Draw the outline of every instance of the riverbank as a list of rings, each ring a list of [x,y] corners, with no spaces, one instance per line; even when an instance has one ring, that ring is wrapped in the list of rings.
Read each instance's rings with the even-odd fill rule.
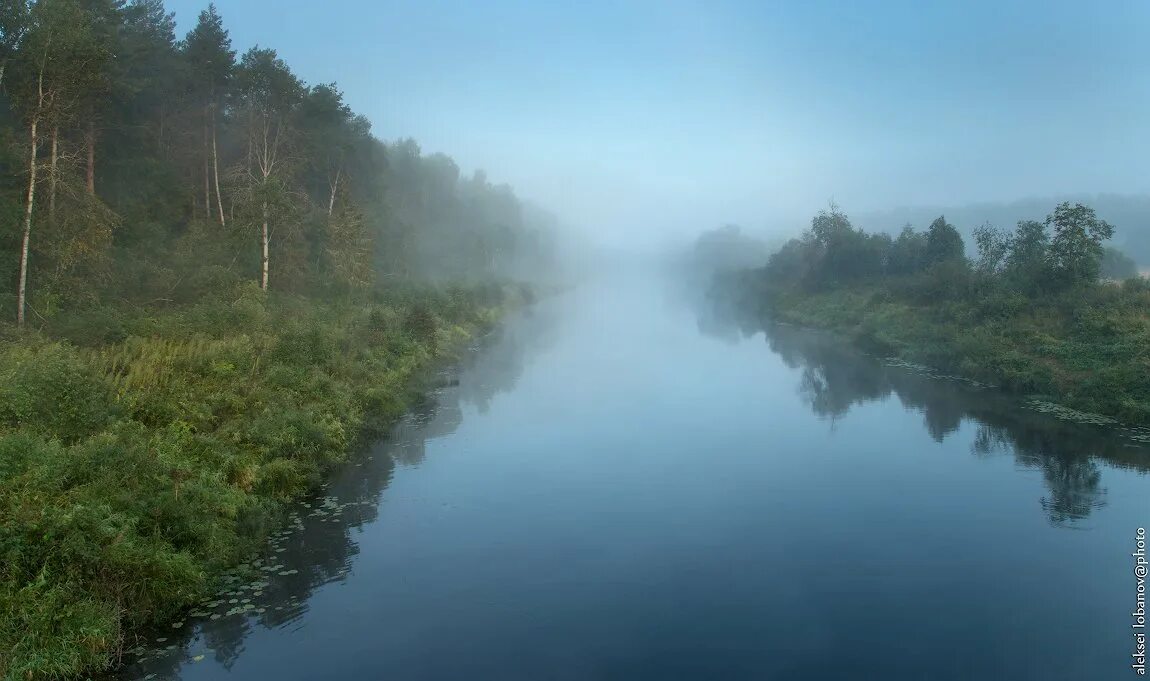
[[[221,575],[257,550],[280,523],[287,503],[317,488],[327,470],[402,416],[421,370],[495,323],[502,310],[523,301],[527,293],[517,286],[443,290],[411,289],[378,292],[365,300],[332,302],[287,295],[269,297],[252,284],[242,284],[215,299],[180,308],[137,310],[103,308],[61,321],[38,333],[0,327],[0,651],[0,678],[68,678],[104,668],[116,658],[129,631],[173,619],[216,589]]]
[[[886,286],[861,286],[818,293],[790,290],[770,293],[761,312],[781,321],[832,331],[848,338],[868,353],[896,357],[1010,391],[1063,405],[1079,411],[1100,414],[1130,425],[1150,426],[1150,293],[1142,286],[1099,285],[1067,296],[1026,298],[997,294],[975,297],[941,295],[922,302],[899,295]]]

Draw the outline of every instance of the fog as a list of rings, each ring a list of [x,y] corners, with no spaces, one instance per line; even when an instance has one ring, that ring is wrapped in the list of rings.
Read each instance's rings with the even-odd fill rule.
[[[685,679],[910,679],[1096,679],[1144,669],[1145,510],[1150,488],[1150,78],[1150,0],[807,1],[717,0],[325,0],[0,0],[0,588],[0,679]],[[922,626],[926,600],[942,617]]]
[[[462,2],[378,3],[356,0],[294,4],[287,13],[273,0],[218,1],[237,48],[259,43],[274,48],[310,82],[338,81],[353,109],[368,115],[381,138],[414,137],[428,152],[450,152],[466,174],[479,167],[601,243],[634,248],[680,240],[728,221],[757,229],[798,231],[831,197],[851,213],[919,206],[953,206],[974,203],[1101,193],[1145,194],[1150,180],[1141,167],[1147,147],[1150,94],[1141,47],[1150,36],[1150,5],[1136,0],[1098,5],[1070,2],[946,2],[927,8],[908,1],[857,7],[841,3],[677,2],[606,3]],[[185,32],[202,6],[199,0],[167,2]]]

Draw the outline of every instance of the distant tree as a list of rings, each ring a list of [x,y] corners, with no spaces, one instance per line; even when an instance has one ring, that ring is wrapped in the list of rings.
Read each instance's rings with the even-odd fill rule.
[[[1056,207],[1053,213],[1046,218],[1045,225],[1053,230],[1047,254],[1048,262],[1054,281],[1062,285],[1073,285],[1097,280],[1101,269],[1103,254],[1103,243],[1114,235],[1114,227],[1097,217],[1092,209],[1081,204],[1071,205],[1065,202]]]
[[[1006,272],[1014,283],[1023,288],[1034,290],[1041,286],[1047,269],[1047,254],[1049,247],[1049,236],[1044,223],[1032,220],[1019,221],[1014,234],[1010,240],[1010,248],[1006,260]]]
[[[955,227],[947,222],[944,216],[940,216],[932,222],[927,231],[926,238],[925,260],[928,266],[943,262],[962,259],[965,254],[963,239]]]
[[[704,232],[696,241],[692,257],[697,266],[709,272],[713,272],[761,267],[768,261],[769,253],[765,245],[760,241],[744,233],[738,225],[728,224],[720,228]]]
[[[859,264],[856,259],[859,254],[862,237],[861,233],[856,231],[849,219],[833,201],[827,209],[821,211],[812,219],[811,226],[805,237],[812,251],[812,260],[815,264],[810,273],[813,279],[810,283],[816,286],[833,285],[838,282],[851,278]]]
[[[1004,267],[1011,248],[1010,237],[1003,231],[986,223],[974,230],[974,236],[977,247],[978,255],[976,266],[979,272],[988,275],[998,274]]]
[[[770,255],[764,272],[767,279],[772,283],[778,285],[789,285],[806,280],[809,275],[811,266],[810,257],[811,252],[808,244],[798,239],[790,239],[774,254]]]
[[[903,276],[919,272],[926,264],[926,251],[927,247],[925,234],[916,233],[911,225],[907,224],[903,228],[898,237],[892,242],[887,261],[887,273],[896,276]]]
[[[832,202],[827,209],[820,211],[812,220],[810,231],[813,240],[825,248],[829,249],[844,242],[854,230],[849,218],[841,211],[838,205]]]
[[[1138,276],[1138,270],[1137,263],[1120,250],[1112,247],[1104,247],[1101,265],[1101,276],[1106,279],[1123,280]]]

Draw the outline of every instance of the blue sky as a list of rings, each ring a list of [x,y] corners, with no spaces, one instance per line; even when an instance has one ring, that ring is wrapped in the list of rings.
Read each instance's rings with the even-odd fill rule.
[[[643,2],[516,0],[437,2],[220,0],[216,3],[240,52],[255,44],[274,48],[309,83],[337,81],[355,111],[368,115],[381,138],[415,137],[426,151],[448,152],[466,172],[479,167],[583,229],[617,242],[661,239],[732,221],[752,226],[805,221],[832,197],[850,213],[903,205],[957,204],[1085,192],[1145,193],[1150,190],[1146,159],[1150,146],[1150,3],[1145,0],[941,2]],[[167,0],[183,32],[190,28],[204,1]]]

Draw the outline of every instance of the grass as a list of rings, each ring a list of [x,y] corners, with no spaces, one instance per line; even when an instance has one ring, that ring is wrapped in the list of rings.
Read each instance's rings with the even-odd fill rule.
[[[98,671],[112,664],[131,630],[174,618],[215,589],[223,573],[256,551],[281,521],[285,504],[315,488],[329,468],[366,439],[382,432],[403,413],[420,370],[493,322],[506,301],[503,290],[395,291],[353,304],[287,296],[270,299],[247,283],[220,297],[165,311],[100,308],[52,321],[39,332],[24,333],[0,326],[0,652],[0,679],[67,678]]]
[[[794,290],[779,292],[771,297],[770,314],[783,321],[836,331],[872,354],[897,357],[930,366],[1017,393],[1040,396],[1080,411],[1105,415],[1131,425],[1150,426],[1150,293],[1145,286],[1102,284],[1061,296],[1023,298],[997,290],[978,295],[956,295],[924,300],[882,284],[811,293]]]

